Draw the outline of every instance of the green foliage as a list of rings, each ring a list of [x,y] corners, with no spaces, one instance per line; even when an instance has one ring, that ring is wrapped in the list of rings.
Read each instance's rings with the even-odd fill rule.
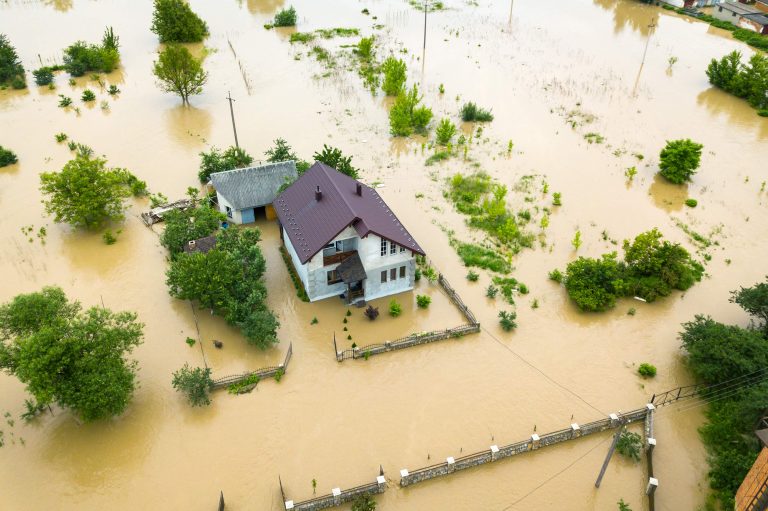
[[[0,146],[0,168],[13,164],[17,163],[18,159],[15,153],[9,149]]]
[[[310,32],[304,32],[306,33],[299,32],[295,32],[290,35],[289,42],[294,43],[298,42],[301,43],[307,43],[313,41],[315,38],[315,34]]]
[[[463,105],[460,111],[460,116],[464,122],[470,122],[474,121],[485,122],[490,122],[495,118],[490,111],[477,106],[474,102],[468,102]]]
[[[360,66],[359,71],[359,75],[363,78],[365,86],[374,94],[378,88],[380,80],[381,66],[376,63],[375,56],[376,49],[374,36],[361,38],[354,50],[358,57]]]
[[[450,159],[451,153],[446,150],[438,151],[428,157],[425,161],[425,166],[430,166],[438,162]]]
[[[24,68],[18,55],[15,48],[11,44],[6,35],[0,33],[0,85],[11,83],[15,88],[25,88],[25,73]],[[21,87],[17,86],[20,82]]]
[[[755,108],[759,110],[768,108],[768,57],[759,53],[755,53],[746,65],[741,62],[741,53],[735,51],[723,57],[720,61],[713,59],[709,65],[706,73],[711,83],[717,87],[746,100]],[[764,43],[768,49],[768,38],[763,37],[755,34],[756,38]]]
[[[660,174],[672,183],[681,184],[689,180],[699,166],[703,145],[694,142],[689,139],[667,141],[667,144],[660,154]]]
[[[620,499],[617,504],[618,506],[619,511],[632,511],[632,510],[629,505],[625,503],[623,499]]]
[[[565,286],[569,295],[583,311],[601,311],[611,308],[615,305],[616,297],[624,294],[624,265],[616,260],[616,252],[604,255],[599,259],[594,259],[581,257],[568,265],[565,278]]]
[[[642,376],[647,378],[651,377],[655,377],[657,373],[657,369],[654,365],[647,363],[641,363],[638,369],[638,373]]]
[[[351,507],[351,511],[375,511],[376,507],[376,503],[372,496],[368,495],[362,495],[354,500]]]
[[[82,92],[81,99],[84,102],[89,102],[93,101],[97,98],[96,97],[95,93],[91,90],[90,89],[86,89]]]
[[[287,268],[292,281],[297,292],[297,295],[302,302],[309,302],[309,298],[301,280],[296,271],[290,256],[283,246],[280,246],[279,250],[282,258]]]
[[[69,97],[63,95],[59,95],[60,100],[59,101],[58,105],[60,108],[64,108],[70,106],[72,103],[72,99]]]
[[[562,283],[564,279],[564,275],[559,269],[555,269],[548,273],[548,278],[558,283]]]
[[[313,157],[316,161],[321,162],[354,179],[358,179],[359,170],[351,164],[352,156],[344,156],[341,150],[324,144],[321,152],[314,153]]]
[[[267,291],[264,282],[265,261],[259,245],[261,231],[249,228],[221,230],[217,235],[216,247],[204,254],[199,252],[178,254],[166,274],[170,294],[176,298],[194,300],[226,319],[229,324],[240,329],[248,342],[261,349],[265,349],[278,342],[276,334],[279,323],[266,304]]]
[[[466,277],[470,282],[474,282],[478,281],[479,277],[479,274],[471,270],[467,273]]]
[[[451,141],[456,132],[456,126],[447,118],[445,118],[440,121],[435,131],[437,143],[440,145],[445,146]]]
[[[268,149],[265,153],[268,162],[273,163],[288,161],[298,161],[299,159],[285,139],[279,138],[274,141],[274,147]]]
[[[150,30],[157,35],[161,43],[185,43],[202,41],[208,33],[208,28],[205,22],[191,10],[190,6],[184,0],[154,0],[153,20]]]
[[[693,199],[686,199],[685,201],[685,205],[689,207],[694,208],[696,207],[698,203],[697,200]]]
[[[127,312],[115,313],[103,307],[94,307],[84,311],[79,301],[70,302],[59,287],[46,287],[40,292],[18,295],[10,302],[0,306],[0,368],[19,379],[38,403],[46,405],[54,402],[71,410],[82,420],[88,422],[120,415],[127,408],[136,386],[137,362],[124,359],[141,342],[143,325],[136,321],[136,314]]]
[[[578,250],[582,244],[581,238],[581,234],[580,230],[577,230],[571,242],[572,246],[573,246],[575,251],[579,251]]]
[[[500,273],[507,273],[511,270],[511,266],[507,260],[502,255],[495,251],[477,244],[458,242],[451,243],[455,248],[459,256],[462,260],[465,266],[471,266],[486,269]]]
[[[486,289],[486,297],[490,298],[491,299],[495,299],[496,296],[498,292],[498,288],[492,284],[490,284]]]
[[[633,432],[629,432],[625,427],[620,434],[619,439],[616,446],[616,450],[622,455],[636,462],[640,461],[640,454],[642,450],[642,440],[640,435]]]
[[[194,338],[188,337],[185,339],[185,343],[190,347],[192,347],[196,344],[196,340]]]
[[[418,91],[418,86],[414,85],[410,90],[404,90],[399,93],[389,113],[390,127],[391,134],[395,136],[408,136],[414,133],[426,133],[426,129],[433,115],[432,110],[424,106],[419,106],[422,99]]]
[[[498,315],[500,325],[504,331],[508,332],[513,330],[517,328],[516,318],[517,316],[516,312],[500,311]]]
[[[52,84],[54,77],[53,72],[50,67],[42,67],[32,72],[34,77],[36,85],[41,86]]]
[[[292,6],[287,9],[283,9],[278,12],[275,16],[273,25],[276,27],[286,27],[295,26],[297,22],[297,13],[294,7]]]
[[[521,288],[525,288],[527,294],[527,289],[524,284],[520,284],[515,278],[511,277],[501,278],[503,277],[494,277],[492,282],[498,286],[502,295],[509,304],[514,304],[514,293],[515,291],[521,292]]]
[[[634,176],[637,174],[637,167],[633,166],[628,168],[625,171],[625,175],[630,182],[633,181]]]
[[[229,394],[236,395],[245,393],[250,391],[256,385],[260,382],[260,378],[258,374],[253,373],[248,376],[242,380],[229,385],[227,389]]]
[[[112,84],[108,87],[107,93],[112,96],[119,94],[121,92],[119,88],[116,85]]]
[[[68,135],[65,133],[61,132],[56,134],[55,133],[55,138],[58,143],[60,143],[65,141],[68,139]]]
[[[393,317],[398,317],[402,312],[402,307],[399,302],[398,302],[394,299],[392,299],[389,303],[389,314]]]
[[[431,302],[431,297],[427,295],[417,295],[416,299],[417,305],[420,308],[424,309],[428,308]]]
[[[206,183],[209,181],[211,174],[246,167],[250,165],[253,161],[253,157],[243,149],[235,146],[231,146],[222,152],[214,146],[209,152],[202,152],[198,154],[201,157],[198,178],[201,183]],[[277,160],[281,162],[286,160]]]
[[[183,211],[179,210],[172,210],[164,215],[164,222],[165,228],[160,238],[161,244],[167,248],[173,259],[182,253],[188,242],[208,236],[215,232],[226,218],[222,213],[209,207],[202,206],[195,208],[191,208]]]
[[[124,200],[132,194],[126,183],[126,169],[106,168],[106,160],[88,158],[79,156],[65,164],[61,172],[47,172],[40,174],[41,191],[45,198],[43,202],[47,213],[54,215],[55,222],[65,222],[77,228],[97,229],[110,222],[123,220]]]
[[[561,206],[562,204],[561,200],[562,194],[559,192],[554,192],[553,195],[553,205],[556,206]]]
[[[21,414],[21,418],[27,423],[30,422],[47,408],[47,404],[37,402],[33,399],[25,399],[24,403],[26,411]]]
[[[202,69],[202,61],[194,57],[187,48],[176,44],[170,44],[160,53],[158,61],[154,63],[153,72],[158,80],[161,87],[164,91],[174,93],[180,96],[184,104],[189,104],[189,95],[196,95],[201,93],[209,75]]]
[[[737,304],[757,320],[756,328],[762,330],[764,336],[768,338],[768,276],[765,282],[759,283],[747,288],[742,287],[737,291],[732,291],[730,301]]]
[[[382,83],[382,88],[386,95],[391,96],[397,96],[404,92],[404,88],[407,76],[406,75],[407,68],[405,62],[390,55],[381,65],[381,69],[384,75],[384,79]]]
[[[206,406],[210,404],[210,393],[213,388],[213,382],[210,368],[191,368],[185,363],[184,367],[173,373],[172,386],[178,391],[183,393],[186,397],[190,405],[194,407],[199,406]]]
[[[87,72],[103,72],[108,73],[114,70],[118,66],[120,58],[117,41],[118,39],[110,27],[106,29],[101,45],[91,44],[90,45],[83,41],[78,41],[71,45],[65,49],[63,58],[64,68],[71,76],[82,76]]]
[[[113,234],[111,230],[107,230],[102,234],[102,238],[105,244],[110,245],[114,245],[117,241],[117,237]]]

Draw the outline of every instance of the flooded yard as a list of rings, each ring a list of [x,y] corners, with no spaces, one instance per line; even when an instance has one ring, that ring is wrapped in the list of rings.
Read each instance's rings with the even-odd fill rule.
[[[426,137],[392,138],[387,117],[391,99],[367,90],[346,47],[360,38],[337,38],[317,43],[339,56],[333,69],[310,55],[310,46],[288,42],[293,29],[265,29],[283,0],[190,0],[191,7],[209,24],[210,36],[191,49],[204,57],[210,81],[188,107],[156,86],[151,67],[161,46],[150,30],[153,3],[145,0],[0,0],[0,29],[15,45],[27,70],[61,59],[61,49],[79,39],[96,42],[108,25],[121,37],[121,68],[95,81],[87,74],[70,84],[65,72],[56,73],[55,91],[36,86],[29,73],[27,90],[0,90],[0,144],[16,151],[20,163],[0,169],[0,302],[54,284],[85,305],[135,311],[144,324],[145,341],[136,351],[140,385],[126,413],[117,419],[82,426],[64,409],[30,423],[3,423],[5,444],[0,450],[0,508],[12,510],[153,509],[213,509],[222,490],[230,510],[281,510],[280,479],[289,499],[310,499],[316,479],[318,495],[372,481],[382,465],[391,488],[376,500],[382,510],[459,510],[560,509],[613,510],[621,497],[636,510],[647,509],[645,465],[614,458],[599,491],[593,487],[611,437],[606,433],[405,489],[397,488],[399,469],[424,466],[501,444],[641,407],[653,393],[692,383],[680,357],[679,324],[704,313],[726,323],[747,324],[745,313],[728,301],[729,291],[764,279],[768,254],[768,194],[761,185],[768,179],[768,123],[742,100],[711,87],[704,72],[709,61],[737,49],[747,56],[754,51],[722,30],[633,0],[447,1],[444,10],[429,13],[423,54],[424,14],[402,0],[295,1],[300,32],[337,27],[359,28],[361,36],[375,35],[381,59],[392,51],[408,63],[408,84],[418,83],[436,122],[447,116],[459,124],[458,109],[468,100],[492,109],[495,118],[478,137],[476,125],[460,125],[461,133],[474,136],[468,153],[425,167],[431,152]],[[373,323],[355,309],[334,298],[311,304],[299,301],[280,254],[277,223],[260,221],[269,304],[280,320],[279,344],[263,353],[247,344],[239,332],[205,310],[196,310],[203,350],[183,342],[198,333],[190,303],[169,297],[165,282],[167,251],[138,215],[149,207],[147,199],[133,199],[116,245],[105,245],[100,234],[81,233],[44,215],[38,174],[60,169],[72,156],[53,136],[62,131],[175,201],[197,182],[200,151],[234,144],[227,93],[232,93],[239,144],[258,159],[281,136],[306,160],[325,143],[342,149],[392,209],[481,322],[481,333],[340,364],[333,358],[334,333],[340,350],[462,324],[464,320],[439,287],[422,279],[415,290],[395,296],[405,311],[397,319],[387,315],[389,297],[373,301],[381,313]],[[508,187],[511,208],[529,207],[514,185],[529,174],[563,196],[539,239],[512,259],[513,276],[531,289],[512,304],[486,298],[490,271],[472,283],[447,234],[466,241],[483,239],[443,195],[449,177],[479,170]],[[613,310],[598,314],[581,313],[547,274],[581,255],[595,257],[654,227],[695,253],[692,231],[717,241],[695,257],[708,258],[705,278],[689,290],[651,304],[622,298]],[[657,510],[697,509],[707,496],[705,453],[697,434],[703,407],[666,408],[656,416]],[[291,342],[294,356],[283,381],[264,380],[250,395],[215,394],[210,407],[193,410],[171,386],[172,373],[185,364],[212,366],[214,377],[280,364]],[[666,140],[690,137],[704,145],[701,167],[690,184],[679,186],[657,179],[658,155]],[[0,374],[0,412],[19,418],[27,395],[16,377]],[[78,98],[86,87],[97,91],[96,106],[58,109],[59,93]],[[517,310],[517,330],[503,332],[497,317],[500,310]],[[635,373],[641,361],[656,364],[659,376],[646,381]],[[415,306],[417,293],[433,297],[426,311]],[[46,227],[46,236],[25,235],[25,226]],[[535,206],[548,207],[552,199],[533,191]],[[576,253],[570,242],[578,230],[583,243]],[[103,92],[112,83],[122,90],[115,98]],[[696,209],[684,206],[687,197],[699,200]],[[634,165],[638,173],[629,181],[624,172]]]

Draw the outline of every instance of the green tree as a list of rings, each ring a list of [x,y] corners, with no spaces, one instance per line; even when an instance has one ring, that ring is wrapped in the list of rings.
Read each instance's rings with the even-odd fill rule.
[[[198,177],[201,183],[207,183],[213,173],[248,167],[253,161],[253,157],[243,149],[232,145],[223,152],[213,146],[209,152],[200,152],[201,159]]]
[[[401,91],[398,95],[389,113],[390,127],[391,134],[395,136],[408,136],[415,132],[418,133],[425,133],[428,125],[433,115],[432,110],[424,106],[419,106],[422,99],[418,92],[418,88],[415,84],[409,91]]]
[[[83,227],[89,229],[97,229],[112,221],[123,220],[124,200],[132,194],[126,183],[125,169],[106,168],[106,160],[77,157],[66,164],[60,172],[47,172],[40,175],[41,191],[46,198],[43,202],[47,213],[54,215],[55,222],[66,222],[75,227]]]
[[[202,238],[210,235],[218,229],[222,221],[226,221],[226,216],[218,211],[208,207],[202,206],[181,211],[175,210],[169,212],[164,215],[164,222],[165,228],[160,238],[161,244],[169,250],[172,258],[183,252],[185,245],[190,241]]]
[[[768,108],[768,57],[759,53],[756,53],[750,58],[748,66],[744,66],[742,74],[741,95],[755,108],[759,109]]]
[[[362,495],[354,500],[351,507],[351,511],[375,511],[376,507],[376,503],[371,495]]]
[[[265,153],[268,162],[274,163],[288,161],[297,161],[298,159],[292,148],[285,139],[279,138],[274,141],[274,147],[267,150]]]
[[[232,288],[240,276],[238,270],[238,262],[229,254],[220,250],[213,249],[205,253],[196,252],[179,254],[172,262],[167,274],[167,283],[171,296],[180,299],[197,301],[203,306],[212,310],[225,308],[229,305]]]
[[[201,406],[206,406],[210,404],[210,393],[213,388],[213,382],[210,368],[191,368],[186,363],[181,369],[173,373],[172,385],[178,391],[184,393],[192,407]]]
[[[276,13],[274,20],[274,26],[279,27],[286,27],[295,26],[297,22],[297,13],[294,7],[292,6],[287,9],[283,9]]]
[[[174,44],[170,44],[160,53],[159,58],[154,64],[153,73],[158,78],[161,87],[164,91],[179,94],[184,104],[189,104],[189,96],[201,93],[209,75],[202,69],[202,61],[194,57],[185,47]]]
[[[352,156],[344,156],[340,149],[328,146],[324,144],[322,151],[314,153],[313,157],[316,161],[321,162],[354,179],[358,179],[358,169],[351,165]]]
[[[636,433],[627,431],[625,427],[621,432],[615,449],[622,455],[636,462],[640,460],[640,455],[642,448],[642,443],[641,436]]]
[[[119,49],[119,37],[115,36],[112,27],[107,27],[103,36],[101,45],[91,44],[90,45],[83,41],[78,41],[68,47],[64,51],[64,68],[73,76],[82,76],[87,72],[91,71],[104,72],[108,73],[115,69],[118,65],[120,60]]]
[[[737,51],[733,51],[720,60],[712,59],[707,69],[706,73],[709,79],[710,83],[729,92],[734,93],[741,89],[740,83],[741,53]]]
[[[20,83],[22,87],[13,86],[16,88],[24,88],[25,79],[24,74],[24,68],[19,57],[15,49],[8,39],[6,35],[0,33],[0,84],[12,83],[15,81]]]
[[[185,43],[202,41],[208,33],[208,28],[205,22],[191,10],[190,6],[184,0],[154,0],[153,20],[151,27],[151,31],[158,35],[161,43]]]
[[[0,167],[2,167],[17,163],[18,160],[16,154],[12,151],[1,146],[0,147]]]
[[[565,287],[570,297],[582,310],[593,311],[602,311],[613,307],[617,296],[623,295],[625,287],[625,265],[617,260],[617,253],[604,254],[600,260],[582,257],[568,264],[565,277]]]
[[[443,118],[440,122],[437,127],[435,132],[436,136],[436,140],[439,145],[446,146],[452,139],[456,132],[456,126],[447,118]]]
[[[114,313],[104,307],[94,307],[84,311],[78,301],[69,302],[63,291],[56,287],[46,287],[40,292],[18,295],[10,302],[0,306],[0,367],[20,380],[39,404],[56,403],[71,410],[82,420],[87,422],[119,415],[125,410],[135,390],[137,363],[124,358],[141,343],[143,325],[137,322],[136,314],[125,312]]]
[[[407,68],[405,62],[392,56],[391,56],[383,61],[381,68],[384,74],[384,79],[382,84],[382,88],[386,95],[391,96],[397,96],[403,91],[406,80],[406,70]]]
[[[689,139],[680,139],[682,140],[667,141],[667,144],[660,154],[660,174],[672,183],[681,184],[689,180],[700,164],[702,145],[694,142]]]
[[[742,287],[737,291],[733,291],[730,301],[739,305],[748,313],[756,318],[758,322],[758,328],[762,329],[764,336],[768,338],[768,277],[766,277],[766,282],[759,283],[751,287],[747,288]]]

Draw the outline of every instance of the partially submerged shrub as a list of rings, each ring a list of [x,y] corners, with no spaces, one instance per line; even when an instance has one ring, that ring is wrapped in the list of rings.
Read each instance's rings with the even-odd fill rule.
[[[379,311],[377,307],[373,307],[372,305],[368,305],[364,313],[366,317],[368,317],[371,321],[375,320],[378,316],[379,315]]]
[[[691,177],[696,171],[700,164],[701,152],[703,145],[696,143],[689,139],[669,141],[660,154],[660,174],[672,183],[679,184],[689,181]]]
[[[651,364],[647,363],[641,363],[638,369],[638,373],[642,376],[647,378],[656,376],[657,370],[655,366]]]
[[[428,308],[431,302],[431,297],[427,295],[417,295],[416,299],[417,305],[419,308],[423,308],[424,309]]]
[[[470,270],[466,276],[467,280],[474,282],[478,281],[479,277],[479,274],[471,270]]]
[[[468,122],[474,121],[485,122],[492,121],[494,117],[490,111],[477,106],[474,102],[468,102],[463,105],[460,112],[461,117],[463,121]]]
[[[286,27],[295,26],[297,22],[297,13],[294,7],[292,6],[287,9],[283,9],[278,12],[275,16],[273,25],[276,27]]]
[[[186,363],[182,368],[173,374],[172,384],[175,389],[185,395],[189,403],[193,406],[202,406],[210,404],[210,392],[213,388],[213,382],[210,368],[191,368]]]
[[[492,284],[491,284],[487,287],[486,292],[486,297],[493,299],[495,299],[496,296],[498,292],[498,288]]]
[[[517,316],[515,312],[500,311],[498,315],[500,324],[503,330],[508,332],[513,330],[517,328],[516,318]]]
[[[697,205],[698,204],[696,199],[688,199],[685,201],[685,205],[692,208],[695,208]]]
[[[4,34],[0,34],[0,85],[10,83],[14,89],[21,89],[25,87],[25,71],[16,51],[8,39]]]
[[[52,71],[50,67],[42,67],[32,72],[35,82],[39,86],[43,86],[47,85],[52,84],[54,76]]]
[[[1,146],[0,147],[0,167],[4,167],[12,164],[17,163],[18,160],[16,154],[12,151]]]
[[[95,71],[109,73],[119,65],[120,57],[117,42],[117,38],[112,31],[111,27],[107,27],[101,45],[92,44],[88,44],[83,41],[78,41],[68,47],[64,51],[64,67],[71,76],[82,76],[87,72]]]
[[[456,126],[447,118],[443,118],[440,122],[437,127],[435,132],[436,136],[436,140],[439,145],[446,146],[452,139],[456,132]]]
[[[381,68],[384,75],[384,79],[382,83],[382,88],[386,95],[391,96],[397,96],[403,91],[406,80],[406,65],[403,61],[391,56],[383,61]]]
[[[636,433],[627,431],[625,427],[620,434],[620,436],[615,449],[622,455],[636,462],[640,460],[640,455],[642,447],[642,443],[641,436]]]
[[[97,98],[96,97],[95,93],[91,90],[89,89],[85,89],[82,94],[80,99],[84,102],[89,102],[93,101]]]
[[[402,308],[400,304],[394,299],[392,299],[389,303],[389,313],[392,317],[396,317],[402,314]]]
[[[408,136],[415,132],[418,133],[425,133],[427,126],[431,120],[433,115],[432,110],[424,106],[418,106],[423,98],[419,94],[418,88],[415,84],[410,90],[400,92],[395,101],[389,115],[391,133],[395,136]]]
[[[548,273],[548,278],[558,283],[562,283],[564,278],[563,274],[562,273],[559,269],[555,269]]]

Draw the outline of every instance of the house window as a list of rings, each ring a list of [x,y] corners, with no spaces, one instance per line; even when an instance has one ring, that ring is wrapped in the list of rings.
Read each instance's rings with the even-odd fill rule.
[[[404,246],[400,246],[400,253],[402,253],[406,251],[406,248]]]
[[[406,277],[406,266],[401,266],[399,270],[399,275],[401,279]]]
[[[397,278],[397,272],[396,268],[392,268],[391,270],[390,268],[390,279],[391,281],[395,281]]]
[[[387,252],[387,240],[383,239],[381,241],[381,256],[386,256]]]
[[[717,12],[722,12],[723,10],[722,6],[721,5],[718,9],[720,10]]]
[[[335,284],[341,281],[340,275],[339,274],[337,270],[332,270],[327,272],[327,284],[330,285]]]
[[[390,243],[390,255],[395,255],[397,252],[397,245],[394,243]]]
[[[227,217],[231,219],[233,218],[233,212],[231,207],[227,206],[225,208]]]
[[[381,283],[386,283],[387,281],[387,271],[385,270],[381,272]]]

